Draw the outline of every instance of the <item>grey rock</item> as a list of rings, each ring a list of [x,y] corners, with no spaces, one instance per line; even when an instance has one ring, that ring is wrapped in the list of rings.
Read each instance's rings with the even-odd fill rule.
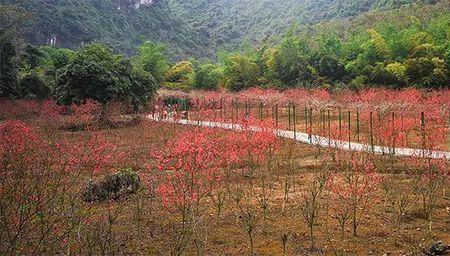
[[[431,247],[425,251],[425,255],[435,256],[438,255],[448,255],[446,254],[450,253],[450,247],[442,242],[443,241],[439,241],[431,245]]]
[[[136,192],[140,186],[140,179],[137,173],[130,169],[125,169],[113,174],[105,176],[104,178],[100,180],[95,182],[91,180],[86,186],[82,195],[84,201],[88,202],[109,200],[112,199],[116,200],[126,195],[132,194]]]

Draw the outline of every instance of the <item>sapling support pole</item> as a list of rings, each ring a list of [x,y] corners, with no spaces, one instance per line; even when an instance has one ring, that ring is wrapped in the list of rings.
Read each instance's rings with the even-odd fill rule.
[[[213,105],[214,119],[214,121],[218,122],[217,121],[217,103],[215,99],[214,98]]]
[[[248,116],[249,116],[249,107],[248,109],[249,106],[248,99],[245,104],[245,115]]]
[[[331,119],[330,121],[331,117],[331,113],[330,109],[327,109],[327,114],[328,130],[328,142],[329,146],[331,142]]]
[[[226,123],[226,104],[227,104],[226,100],[223,100],[222,98],[222,121],[223,119]]]
[[[226,109],[227,105],[226,105],[227,103],[225,99],[222,99],[222,120],[226,121]]]
[[[206,106],[206,101],[205,97],[203,97],[203,101],[202,108],[201,107],[202,112],[206,112],[205,111],[207,107]],[[203,116],[200,114],[199,117],[200,118]]]
[[[351,149],[351,112],[349,109],[348,114],[348,134],[349,132],[348,137],[349,149]]]
[[[422,110],[421,115],[421,123],[420,121],[421,127],[422,143],[422,155],[424,158],[425,154],[426,143],[425,141],[426,137],[425,132],[425,114]]]
[[[370,142],[372,151],[374,154],[374,141],[373,126],[373,113],[371,110],[370,115]]]
[[[279,107],[278,102],[275,106],[275,112],[276,124],[276,128],[278,128],[279,118],[279,114],[278,110],[279,112]]]
[[[187,98],[183,100],[184,104],[183,105],[184,115],[187,121],[188,119],[189,121],[189,107],[188,100]]]
[[[318,135],[320,135],[322,130],[322,109],[319,109],[318,114],[318,127],[317,131]]]
[[[379,135],[378,139],[378,143],[380,144],[381,134],[380,135],[382,125],[381,114],[380,108],[377,109],[378,125],[377,123],[378,129],[378,135]],[[384,151],[383,149],[383,153],[384,155]]]
[[[288,118],[288,130],[292,129],[291,128],[291,113],[290,104],[292,103],[288,102],[287,106]]]
[[[320,135],[322,131],[322,110],[323,109],[319,108],[318,112],[317,127],[318,125],[317,134],[319,134]]]
[[[274,121],[276,119],[275,114],[276,116],[275,109],[275,102],[271,102],[273,103],[269,106],[271,106],[271,111],[270,118]]]
[[[322,131],[323,135],[325,135],[326,127],[325,111],[324,109],[321,109],[321,113],[322,125]]]
[[[219,103],[219,117],[220,121],[223,121],[222,110],[223,112],[223,105],[222,98],[220,98]]]
[[[231,112],[231,122],[232,124],[235,123],[234,120],[235,116],[234,111],[235,113],[235,103],[233,99],[231,102],[230,108]]]
[[[239,102],[237,99],[235,102],[235,107],[236,119],[236,123],[240,122],[239,121]]]
[[[309,119],[310,128],[309,135],[309,139],[311,144],[312,144],[312,140],[313,126],[313,111],[312,107],[310,108]]]
[[[189,102],[187,98],[185,100],[185,114],[186,120],[189,120]]]
[[[395,155],[395,148],[396,144],[395,140],[396,136],[395,123],[395,112],[392,112],[392,145],[393,155]]]
[[[401,132],[404,133],[404,136],[402,136],[402,145],[403,147],[407,144],[405,144],[405,139],[406,135],[404,127],[404,114],[402,109],[401,114]]]
[[[306,106],[304,110],[305,114],[305,133],[308,133],[308,109]]]
[[[198,101],[199,104],[197,106],[197,122],[199,126],[200,124],[200,118],[201,104],[201,100]]]
[[[448,146],[449,144],[448,148],[450,151],[450,108],[448,108],[448,138],[447,136]]]
[[[357,131],[356,129],[357,137],[357,141],[359,144],[360,140],[360,115],[359,108],[356,109],[357,113],[356,121],[357,123]]]
[[[264,102],[260,101],[259,106],[259,116],[261,122],[263,118],[263,103]]]
[[[338,108],[338,112],[339,126],[339,139],[342,139],[342,113],[340,105]]]
[[[294,136],[294,140],[296,140],[296,106],[294,103],[293,108],[293,126]]]
[[[207,102],[207,104],[204,110],[205,112],[204,116],[205,116],[207,120],[209,120],[213,117],[211,117],[209,112],[213,109],[213,106],[211,102],[211,99],[208,99]]]

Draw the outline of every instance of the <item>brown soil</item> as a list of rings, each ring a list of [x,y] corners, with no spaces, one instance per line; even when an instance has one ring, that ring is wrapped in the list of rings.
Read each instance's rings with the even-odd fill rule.
[[[267,223],[264,228],[261,211],[247,184],[247,196],[244,200],[246,204],[253,205],[258,213],[258,223],[254,234],[255,250],[256,255],[283,255],[282,234],[287,233],[286,255],[401,255],[418,250],[438,240],[450,244],[450,191],[440,191],[436,209],[431,222],[422,217],[420,211],[421,204],[416,200],[399,223],[395,222],[395,215],[387,204],[383,191],[378,189],[376,199],[368,210],[355,238],[352,234],[350,225],[347,225],[344,238],[340,236],[339,227],[333,211],[335,202],[324,200],[323,208],[320,212],[320,217],[314,231],[315,239],[315,247],[311,249],[308,227],[300,214],[299,204],[300,200],[300,191],[304,188],[303,184],[317,172],[322,162],[322,157],[331,151],[285,141],[279,159],[280,165],[267,176],[273,188],[270,193],[270,205]],[[115,241],[120,249],[121,254],[137,255],[169,255],[176,238],[176,231],[180,224],[180,217],[164,209],[158,196],[147,187],[152,174],[142,168],[142,164],[150,159],[148,152],[153,147],[161,147],[166,139],[174,133],[176,129],[190,129],[192,128],[170,125],[162,125],[146,122],[139,126],[127,127],[107,131],[107,138],[115,143],[121,151],[131,153],[132,157],[127,158],[124,164],[139,169],[144,186],[138,193],[127,198],[116,201],[85,205],[93,208],[95,218],[106,223],[108,208],[112,209],[117,218],[113,226]],[[202,204],[203,210],[198,232],[202,237],[203,243],[201,255],[249,255],[249,241],[241,223],[241,217],[233,201],[227,198],[222,215],[218,218],[214,207],[207,196]],[[283,182],[290,173],[293,183],[288,202],[284,201]],[[394,168],[383,174],[388,177],[401,176],[396,182],[403,182],[410,178]],[[85,136],[80,133],[63,132],[65,136],[75,140]],[[286,166],[286,153],[292,149],[291,167]],[[191,243],[185,255],[196,255],[195,247]]]

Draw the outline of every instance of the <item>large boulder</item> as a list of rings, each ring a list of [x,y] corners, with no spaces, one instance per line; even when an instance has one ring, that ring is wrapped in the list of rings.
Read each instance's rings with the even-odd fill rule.
[[[95,182],[90,180],[83,192],[82,196],[84,201],[88,202],[97,201],[101,201],[113,199],[115,200],[120,198],[126,195],[132,194],[136,192],[140,186],[140,179],[137,173],[130,169],[123,169],[116,173],[106,176],[102,179]]]

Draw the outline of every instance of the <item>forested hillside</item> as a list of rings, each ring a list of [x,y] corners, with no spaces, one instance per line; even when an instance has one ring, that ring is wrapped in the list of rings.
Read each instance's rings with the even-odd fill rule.
[[[388,9],[376,9],[382,7],[395,7],[402,3],[374,1],[360,2],[318,2],[306,1],[294,6],[294,0],[276,1],[231,0],[199,1],[142,1],[133,0],[101,1],[85,0],[37,1],[21,1],[28,11],[17,5],[0,5],[0,96],[33,98],[62,97],[74,97],[68,88],[80,82],[77,77],[86,75],[85,84],[91,86],[91,80],[115,86],[121,91],[124,84],[138,92],[143,84],[149,81],[157,87],[180,90],[205,89],[212,90],[222,88],[237,91],[253,87],[287,88],[298,87],[335,89],[348,88],[358,90],[366,87],[381,86],[396,88],[412,87],[433,88],[448,88],[450,81],[450,0],[443,0],[432,5],[423,3]],[[374,9],[357,16],[350,16],[369,9]],[[25,42],[37,45],[52,45],[36,47]],[[109,70],[104,70],[106,62]]]
[[[301,27],[307,25],[315,24],[324,21],[335,20],[355,16],[370,10],[396,8],[413,3],[435,4],[436,0],[415,1],[411,0],[340,0],[246,0],[191,0],[185,1],[169,0],[171,10],[185,21],[190,30],[194,31],[204,39],[210,42],[211,46],[215,49],[225,46],[229,50],[246,40],[252,43],[258,43],[265,39],[270,39],[283,33],[293,24],[297,24]]]
[[[129,0],[0,0],[0,4],[17,4],[34,15],[26,37],[32,44],[41,45],[56,41],[56,46],[63,47],[76,48],[81,45],[97,41],[105,43],[119,51],[129,54],[133,53],[144,38],[167,44],[172,59],[181,59],[189,57],[213,57],[218,49],[224,48],[231,49],[247,40],[253,43],[258,43],[275,35],[279,35],[295,22],[300,26],[353,16],[373,9],[386,8],[394,8],[414,2],[432,4],[438,0],[424,0],[420,1],[406,0],[397,1],[391,0],[322,0],[318,1],[308,0],[158,0],[151,1]]]
[[[79,0],[75,1],[69,0],[0,0],[0,4],[16,4],[22,7],[32,14],[32,20],[26,34],[27,39],[33,44],[38,45],[50,44],[52,40],[56,41],[56,46],[60,47],[77,48],[82,45],[94,42],[102,42],[122,53],[131,54],[141,42],[143,38],[164,42],[170,45],[171,55],[181,58],[191,55],[198,51],[197,46],[199,45],[198,38],[185,28],[185,24],[170,13],[167,5],[162,1],[122,0]],[[137,5],[141,2],[147,2],[151,4]]]

